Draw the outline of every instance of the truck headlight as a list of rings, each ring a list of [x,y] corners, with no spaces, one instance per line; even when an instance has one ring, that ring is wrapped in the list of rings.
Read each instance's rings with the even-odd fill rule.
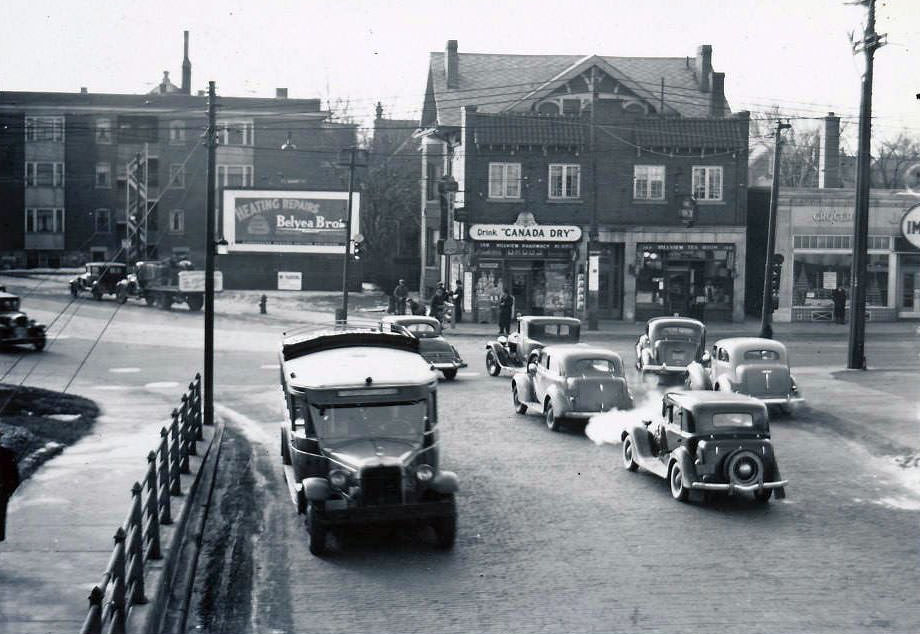
[[[434,470],[431,466],[426,464],[421,464],[416,469],[416,476],[420,482],[428,482],[432,480],[434,476]]]
[[[338,470],[334,470],[329,473],[329,481],[331,485],[337,488],[342,489],[347,485],[348,479],[348,475],[344,471]]]

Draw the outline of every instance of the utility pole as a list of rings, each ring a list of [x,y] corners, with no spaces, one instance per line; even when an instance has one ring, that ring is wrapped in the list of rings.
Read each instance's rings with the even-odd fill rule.
[[[870,164],[873,67],[875,50],[884,45],[885,34],[876,34],[875,29],[875,0],[863,0],[862,4],[868,6],[868,18],[863,40],[854,43],[854,52],[864,51],[866,63],[862,84],[859,130],[855,212],[854,216],[853,245],[850,296],[850,320],[847,369],[865,369],[865,327],[866,279],[870,184],[871,179]]]
[[[348,303],[348,287],[352,238],[351,234],[355,167],[367,166],[367,151],[356,147],[350,147],[343,150],[340,155],[338,164],[349,169],[347,206],[345,222],[345,240],[343,266],[342,301],[342,308],[337,312],[336,322],[347,323]]]
[[[781,130],[792,128],[790,124],[777,121],[774,136],[774,155],[770,204],[769,213],[767,242],[765,260],[760,337],[765,338],[772,338],[773,333],[771,324],[773,311],[771,275],[774,263],[776,223],[780,175],[782,144]]]
[[[206,133],[207,155],[205,260],[204,349],[204,425],[214,425],[213,379],[214,363],[214,263],[216,245],[215,236],[216,201],[216,153],[217,147],[216,124],[216,105],[215,82],[209,80],[208,97],[208,124]]]
[[[599,266],[599,256],[591,253],[596,247],[599,236],[598,209],[598,193],[596,130],[596,113],[598,102],[598,79],[596,67],[591,67],[591,89],[592,93],[591,102],[589,140],[591,156],[591,180],[592,192],[591,223],[589,228],[586,260],[587,264],[586,271],[588,281],[586,302],[587,306],[588,330],[598,330],[598,282],[599,270],[596,275],[592,271],[592,267]]]

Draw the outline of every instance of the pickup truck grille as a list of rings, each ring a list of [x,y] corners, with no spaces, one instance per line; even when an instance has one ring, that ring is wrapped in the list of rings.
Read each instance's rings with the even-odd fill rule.
[[[392,504],[398,504],[402,502],[402,472],[400,467],[372,467],[364,469],[361,474],[361,484],[362,498],[365,505],[374,506]]]

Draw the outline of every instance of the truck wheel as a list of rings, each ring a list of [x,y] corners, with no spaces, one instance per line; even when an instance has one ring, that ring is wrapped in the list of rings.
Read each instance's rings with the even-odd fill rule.
[[[442,370],[445,379],[449,381],[454,380],[456,377],[458,372],[456,368],[451,368],[453,369],[448,369]]]
[[[187,301],[190,311],[194,312],[198,311],[202,308],[203,304],[203,296],[199,295],[190,295]],[[445,371],[445,377],[447,374]]]
[[[486,356],[486,368],[489,375],[495,377],[499,375],[501,371],[501,368],[497,361],[493,352],[489,350]]]
[[[70,287],[70,293],[72,297],[77,298],[79,294],[79,289],[75,284],[71,284]]]
[[[456,512],[449,515],[437,518],[431,522],[435,533],[437,549],[448,550],[452,548],[455,542],[456,537],[457,523]],[[450,501],[452,508],[454,505],[454,499],[451,495]]]
[[[512,397],[513,405],[515,412],[522,415],[526,414],[527,410],[527,406],[520,401],[516,385],[512,383]]]
[[[638,468],[638,464],[635,459],[634,452],[635,454],[635,449],[632,437],[628,434],[623,441],[623,462],[624,466],[628,471],[635,472]]]
[[[559,419],[556,417],[551,403],[547,400],[544,410],[545,421],[546,425],[550,431],[557,432],[559,431],[560,427]]]
[[[318,510],[314,504],[308,502],[307,515],[307,527],[310,541],[309,548],[311,554],[318,557],[324,555],[326,551],[327,541],[327,534],[326,527],[322,525]]]
[[[116,296],[117,302],[120,304],[125,304],[127,300],[127,290],[123,288],[117,289]]]
[[[99,301],[102,299],[103,295],[102,290],[97,287],[93,287],[91,291],[92,296],[94,300]]]
[[[147,306],[153,306],[155,303],[155,297],[150,293],[144,293],[144,299]]]
[[[669,479],[671,495],[675,500],[683,502],[687,501],[689,494],[689,490],[684,486],[680,467],[676,463],[672,465],[669,475]]]
[[[33,346],[36,351],[41,351],[45,348],[46,342],[46,338],[43,334],[40,339],[38,339],[33,342]]]

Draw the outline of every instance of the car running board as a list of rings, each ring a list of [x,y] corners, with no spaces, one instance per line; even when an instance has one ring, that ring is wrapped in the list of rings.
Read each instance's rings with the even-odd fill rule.
[[[638,465],[644,469],[662,478],[668,478],[668,466],[657,458],[647,458],[643,457],[636,452],[634,458]]]

